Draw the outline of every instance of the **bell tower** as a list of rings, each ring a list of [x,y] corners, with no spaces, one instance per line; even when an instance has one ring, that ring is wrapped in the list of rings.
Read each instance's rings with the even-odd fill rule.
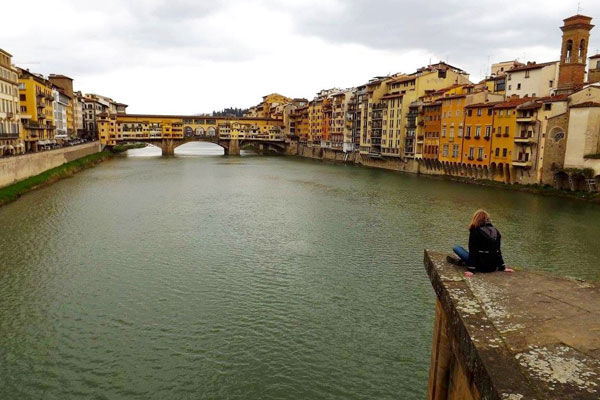
[[[593,18],[577,14],[564,20],[564,24],[560,29],[563,31],[560,64],[557,93],[571,93],[582,87],[585,80],[585,72],[587,60],[587,53],[591,29],[595,26],[590,23]]]

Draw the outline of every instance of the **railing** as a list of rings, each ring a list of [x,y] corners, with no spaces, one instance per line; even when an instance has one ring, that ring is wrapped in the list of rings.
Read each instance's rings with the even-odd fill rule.
[[[19,134],[18,132],[16,133],[3,132],[1,133],[0,134],[0,140],[7,139],[15,139],[19,138]]]

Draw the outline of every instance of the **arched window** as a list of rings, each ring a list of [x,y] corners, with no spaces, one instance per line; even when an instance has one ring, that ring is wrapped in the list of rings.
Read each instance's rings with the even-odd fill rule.
[[[208,136],[213,137],[214,137],[216,133],[215,128],[211,126],[211,127],[208,128]]]
[[[203,127],[199,127],[197,128],[196,129],[196,136],[203,136],[205,135],[205,131]]]
[[[584,59],[585,45],[585,41],[583,38],[580,43],[578,55],[579,60],[578,61],[578,62],[582,63]]]
[[[192,128],[188,126],[187,125],[184,129],[184,135],[185,137],[189,137],[193,136],[194,132]]]
[[[570,63],[571,61],[572,51],[572,47],[573,43],[572,40],[568,40],[566,45],[566,49],[565,54],[566,54],[565,61],[566,63]]]

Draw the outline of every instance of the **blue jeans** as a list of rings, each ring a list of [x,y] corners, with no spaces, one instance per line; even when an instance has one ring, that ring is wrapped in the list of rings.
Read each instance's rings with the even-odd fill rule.
[[[456,245],[453,248],[454,253],[463,261],[468,265],[470,265],[470,255],[468,251],[464,248],[461,246]]]

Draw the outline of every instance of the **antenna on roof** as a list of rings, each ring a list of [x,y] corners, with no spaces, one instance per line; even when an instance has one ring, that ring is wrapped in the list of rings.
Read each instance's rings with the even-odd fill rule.
[[[578,2],[577,14],[579,15],[582,11],[581,2]]]

